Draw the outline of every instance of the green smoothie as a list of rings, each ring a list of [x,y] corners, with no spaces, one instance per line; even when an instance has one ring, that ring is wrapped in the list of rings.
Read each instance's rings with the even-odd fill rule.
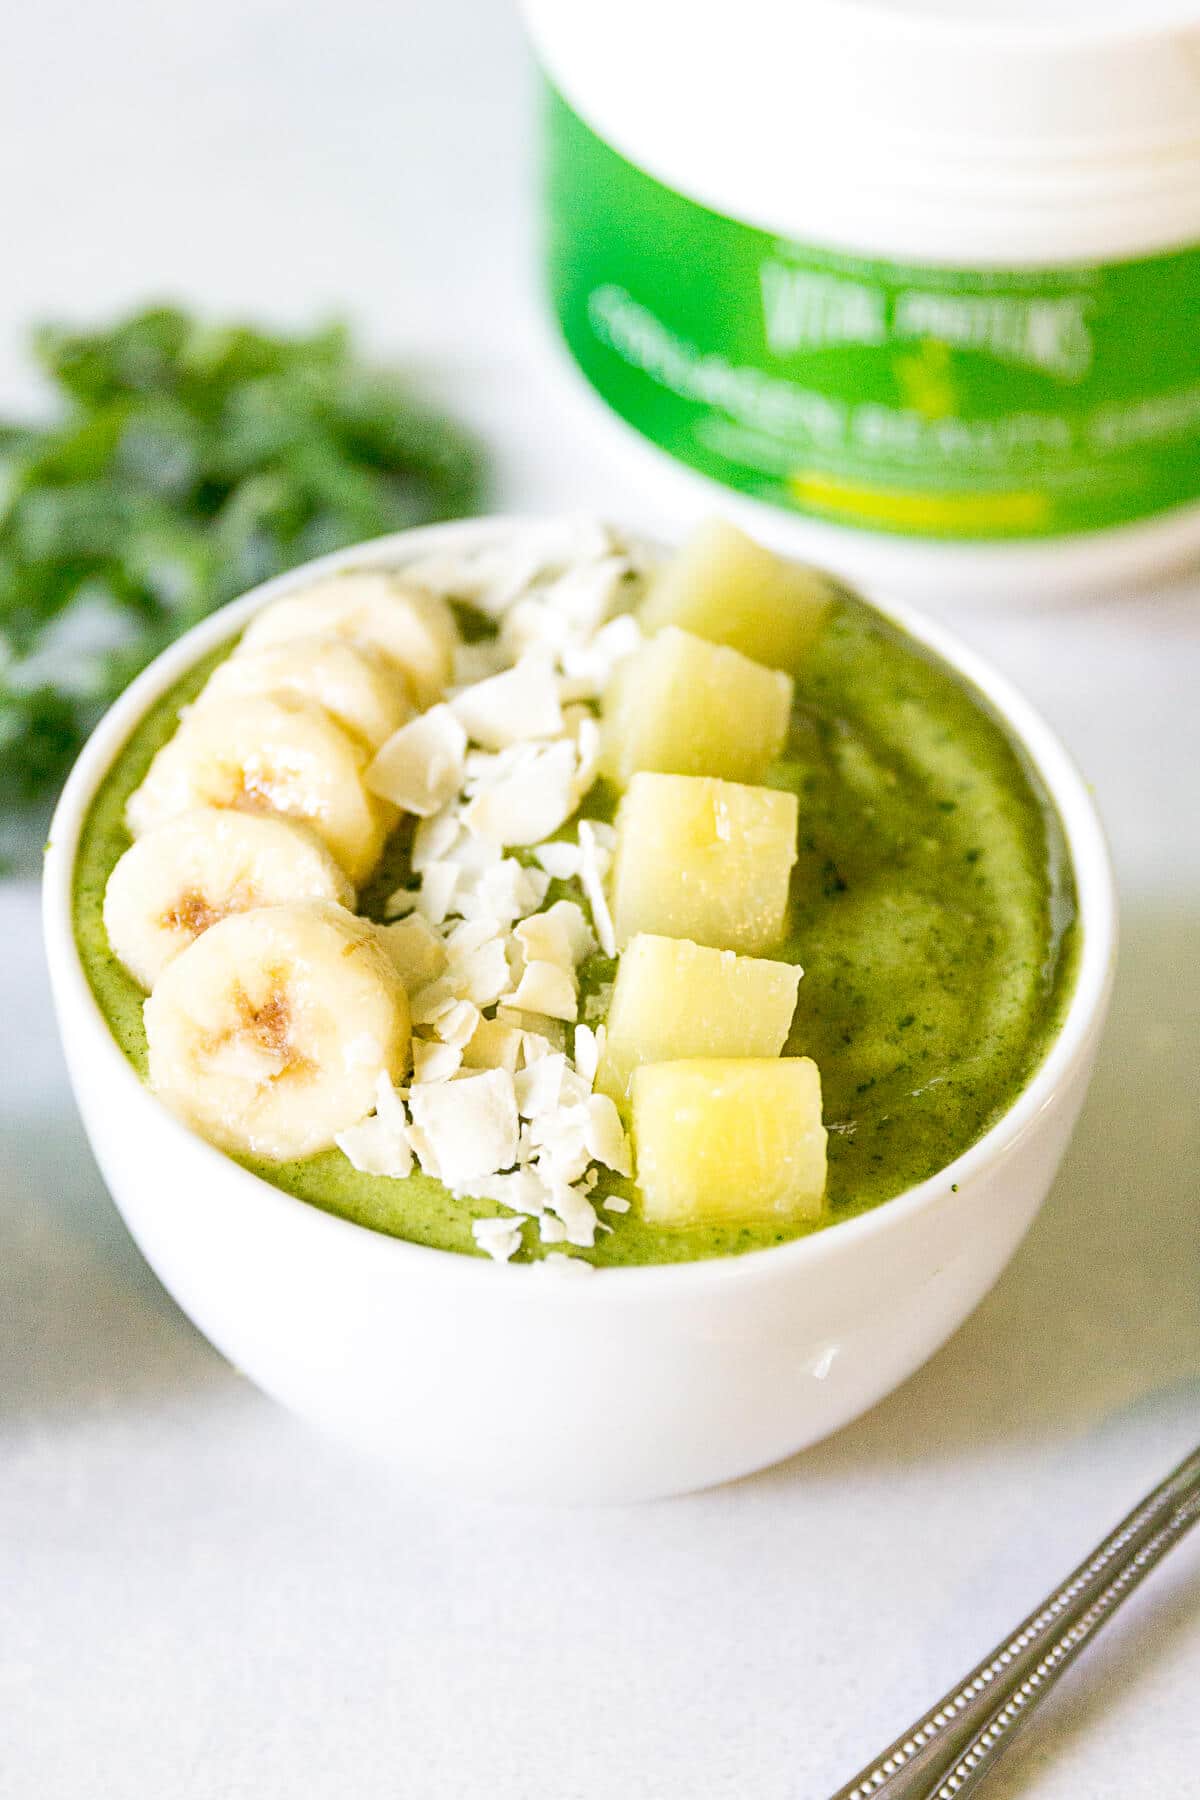
[[[800,680],[787,750],[769,783],[796,791],[800,804],[799,857],[792,880],[792,933],[775,955],[805,967],[788,1054],[812,1056],[820,1066],[830,1138],[827,1211],[821,1228],[867,1211],[941,1169],[981,1136],[1009,1106],[1047,1050],[1070,996],[1077,951],[1075,895],[1062,827],[1031,768],[980,699],[960,679],[864,606],[847,598],[836,605]],[[143,994],[109,951],[100,911],[107,877],[130,840],[122,822],[125,801],[224,651],[200,664],[143,719],[113,764],[84,825],[76,872],[75,919],[82,959],[96,998],[126,1056],[144,1074]],[[375,1230],[441,1249],[477,1255],[470,1223],[504,1211],[490,1201],[461,1202],[421,1173],[396,1181],[357,1172],[337,1149],[288,1165],[245,1165],[297,1198]],[[606,1173],[597,1192],[627,1194],[632,1211],[599,1215],[614,1227],[576,1255],[602,1266],[684,1261],[765,1248],[814,1228],[773,1224],[666,1230],[640,1220],[635,1186]],[[360,906],[370,913],[406,873],[407,839],[402,827]],[[579,972],[593,1021],[616,966],[597,954]],[[615,797],[599,786],[584,810],[609,817]],[[573,883],[554,883],[549,897],[584,898]],[[544,1253],[534,1244],[518,1260]]]

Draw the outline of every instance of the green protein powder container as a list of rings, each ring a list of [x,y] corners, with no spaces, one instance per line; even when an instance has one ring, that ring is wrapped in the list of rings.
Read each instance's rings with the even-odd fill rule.
[[[928,597],[1038,603],[1140,581],[1200,555],[1200,4],[1145,0],[744,0],[735,6],[706,0],[526,0],[527,22],[542,75],[545,267],[552,307],[569,354],[597,396],[670,466],[713,484],[702,504],[732,513],[775,542],[874,584]]]

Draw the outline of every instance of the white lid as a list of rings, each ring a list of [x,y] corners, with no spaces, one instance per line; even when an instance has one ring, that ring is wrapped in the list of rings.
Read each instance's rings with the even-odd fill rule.
[[[843,107],[869,108],[890,136],[964,156],[998,156],[1027,163],[1048,157],[1111,157],[1125,150],[1200,140],[1200,9],[1195,0],[816,0],[788,11],[788,26],[813,47],[821,108],[827,117]],[[742,0],[755,22],[783,17],[783,9],[767,0]]]
[[[988,230],[1029,238],[1031,256],[1052,247],[1066,201],[1098,216],[1081,219],[1079,244],[1060,247],[1061,260],[1101,254],[1113,238],[1130,240],[1125,253],[1186,237],[1188,218],[1200,236],[1200,0],[739,0],[736,8],[713,0],[525,0],[530,29],[548,72],[579,112],[622,153],[661,179],[722,211],[795,235],[825,225],[824,240],[896,251],[868,229],[873,211],[884,229],[899,202],[904,217],[898,244],[921,209],[957,194],[989,209]],[[869,189],[878,199],[856,231],[853,217]]]

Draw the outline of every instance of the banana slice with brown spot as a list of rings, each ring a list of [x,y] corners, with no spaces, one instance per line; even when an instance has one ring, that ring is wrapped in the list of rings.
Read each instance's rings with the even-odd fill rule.
[[[366,790],[361,775],[371,753],[360,739],[351,735],[315,703],[277,694],[213,702],[189,709],[174,737],[157,753],[146,776],[126,805],[126,822],[135,838],[180,813],[202,806],[278,814],[311,825],[355,885],[361,884],[376,864],[397,811]]]
[[[369,645],[327,634],[269,644],[233,655],[217,666],[195,705],[261,694],[284,695],[320,704],[339,725],[361,738],[374,751],[414,715],[415,708],[407,679],[395,662]]]
[[[311,828],[283,817],[203,807],[181,814],[139,837],[115,864],[104,892],[103,919],[112,951],[143,988],[152,989],[165,967],[203,932],[228,915],[260,906],[309,899],[327,899],[348,908],[354,906],[354,888],[333,856]]]
[[[332,1145],[338,1133],[357,1123],[373,1109],[379,1075],[402,1079],[410,1053],[409,1008],[403,984],[370,925],[327,900],[267,907],[229,916],[203,934],[166,967],[144,1007],[151,1086],[168,1107],[199,1133],[226,1151],[276,1163],[307,1157]]]
[[[279,599],[258,614],[247,629],[236,656],[274,644],[312,635],[333,635],[371,645],[404,671],[418,706],[425,708],[440,698],[451,678],[454,652],[459,640],[452,612],[441,597],[385,571],[361,571],[327,579]]]

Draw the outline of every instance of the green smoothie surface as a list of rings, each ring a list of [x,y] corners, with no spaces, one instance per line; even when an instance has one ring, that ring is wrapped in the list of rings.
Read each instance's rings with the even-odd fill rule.
[[[799,858],[793,875],[790,936],[772,956],[799,962],[805,970],[786,1054],[811,1056],[820,1065],[829,1142],[828,1205],[821,1225],[731,1225],[669,1230],[649,1227],[639,1218],[636,1186],[606,1173],[596,1193],[627,1195],[633,1210],[599,1216],[613,1227],[575,1255],[600,1266],[685,1261],[763,1248],[865,1212],[939,1171],[977,1140],[1007,1109],[1043,1057],[1070,997],[1077,947],[1075,896],[1062,828],[1033,771],[1000,724],[963,682],[868,608],[848,598],[837,603],[796,685],[797,698],[786,754],[768,780],[800,798]],[[130,840],[123,823],[125,801],[228,645],[195,667],[140,722],[109,771],[84,825],[76,868],[75,921],[81,955],[93,991],[119,1045],[144,1078],[146,1061],[141,991],[109,951],[101,911],[107,876]],[[422,1173],[398,1181],[357,1172],[339,1150],[287,1165],[245,1165],[301,1200],[378,1231],[441,1249],[476,1255],[471,1220],[504,1213],[490,1201],[459,1201]],[[359,907],[370,914],[406,873],[407,837],[401,826]],[[581,969],[582,1016],[595,1023],[616,964],[596,954]],[[616,798],[600,784],[583,811],[609,818]],[[549,897],[584,898],[573,883],[553,883]],[[545,1253],[536,1242],[518,1255],[523,1262]]]

